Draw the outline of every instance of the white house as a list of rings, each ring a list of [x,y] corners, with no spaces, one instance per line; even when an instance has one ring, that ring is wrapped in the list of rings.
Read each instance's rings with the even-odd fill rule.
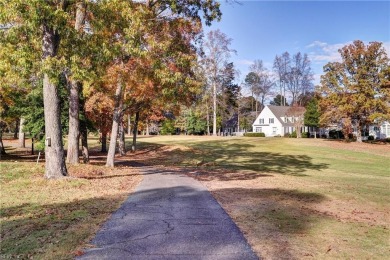
[[[260,132],[264,133],[266,137],[273,136],[283,136],[288,133],[292,133],[295,129],[294,124],[295,120],[298,120],[298,117],[288,116],[288,110],[292,108],[289,106],[279,106],[267,105],[261,112],[252,125],[253,129],[253,132]]]
[[[381,139],[390,138],[390,122],[384,122],[380,125],[370,125],[368,131],[369,136],[373,136],[376,139]]]

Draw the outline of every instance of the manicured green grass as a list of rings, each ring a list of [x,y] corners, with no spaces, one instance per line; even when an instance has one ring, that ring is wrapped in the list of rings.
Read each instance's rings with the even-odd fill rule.
[[[142,148],[159,151],[154,158],[147,158],[146,162],[174,166],[185,167],[207,185],[214,195],[237,223],[260,256],[267,258],[283,257],[290,258],[301,258],[310,257],[330,259],[338,258],[371,259],[385,259],[390,252],[390,145],[346,143],[317,139],[261,138],[224,138],[171,136],[140,139]]]

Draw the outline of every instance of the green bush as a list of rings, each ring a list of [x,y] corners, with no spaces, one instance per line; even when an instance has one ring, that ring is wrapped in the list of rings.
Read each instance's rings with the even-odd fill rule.
[[[292,138],[297,138],[297,134],[296,131],[293,131],[290,136]]]
[[[330,132],[329,130],[329,138],[332,139],[344,139],[344,135],[342,131],[331,130]]]
[[[375,136],[370,135],[369,137],[368,135],[368,140],[372,140],[371,141],[376,139],[373,137]]]
[[[309,132],[303,132],[301,136],[303,138],[309,138],[310,136]]]
[[[173,120],[169,119],[165,119],[162,125],[160,132],[163,135],[170,135],[175,134],[175,129]]]
[[[389,137],[384,140],[389,143],[390,143],[390,138]]]
[[[244,136],[247,137],[265,137],[265,134],[263,133],[255,133],[249,132],[251,133],[244,133]]]

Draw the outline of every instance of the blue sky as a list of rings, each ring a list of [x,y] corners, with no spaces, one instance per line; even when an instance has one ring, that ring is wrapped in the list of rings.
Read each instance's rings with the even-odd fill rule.
[[[220,29],[233,40],[231,47],[237,51],[237,55],[232,55],[232,60],[241,73],[238,83],[242,82],[249,70],[250,64],[256,59],[261,59],[271,71],[275,55],[279,55],[286,51],[292,54],[299,52],[307,53],[311,59],[315,77],[315,84],[319,84],[319,77],[322,73],[322,68],[328,61],[337,61],[339,57],[337,50],[343,46],[357,39],[367,42],[374,41],[383,42],[390,56],[390,1],[241,1],[241,4],[227,4],[222,0],[222,21],[214,22],[211,27],[205,27],[205,31]]]

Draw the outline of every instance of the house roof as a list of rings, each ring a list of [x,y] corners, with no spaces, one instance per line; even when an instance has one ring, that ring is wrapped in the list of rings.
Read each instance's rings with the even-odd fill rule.
[[[288,106],[280,106],[268,105],[268,107],[275,116],[279,119],[282,117],[284,117],[287,113],[287,111],[292,107]]]
[[[289,109],[291,109],[291,106],[281,106],[267,105],[267,106],[277,119],[282,125],[283,127],[287,127],[289,126],[293,127],[294,125],[295,124],[289,121],[287,124],[283,119],[282,121],[282,117],[284,117],[289,114]],[[304,109],[303,112],[305,111]]]

